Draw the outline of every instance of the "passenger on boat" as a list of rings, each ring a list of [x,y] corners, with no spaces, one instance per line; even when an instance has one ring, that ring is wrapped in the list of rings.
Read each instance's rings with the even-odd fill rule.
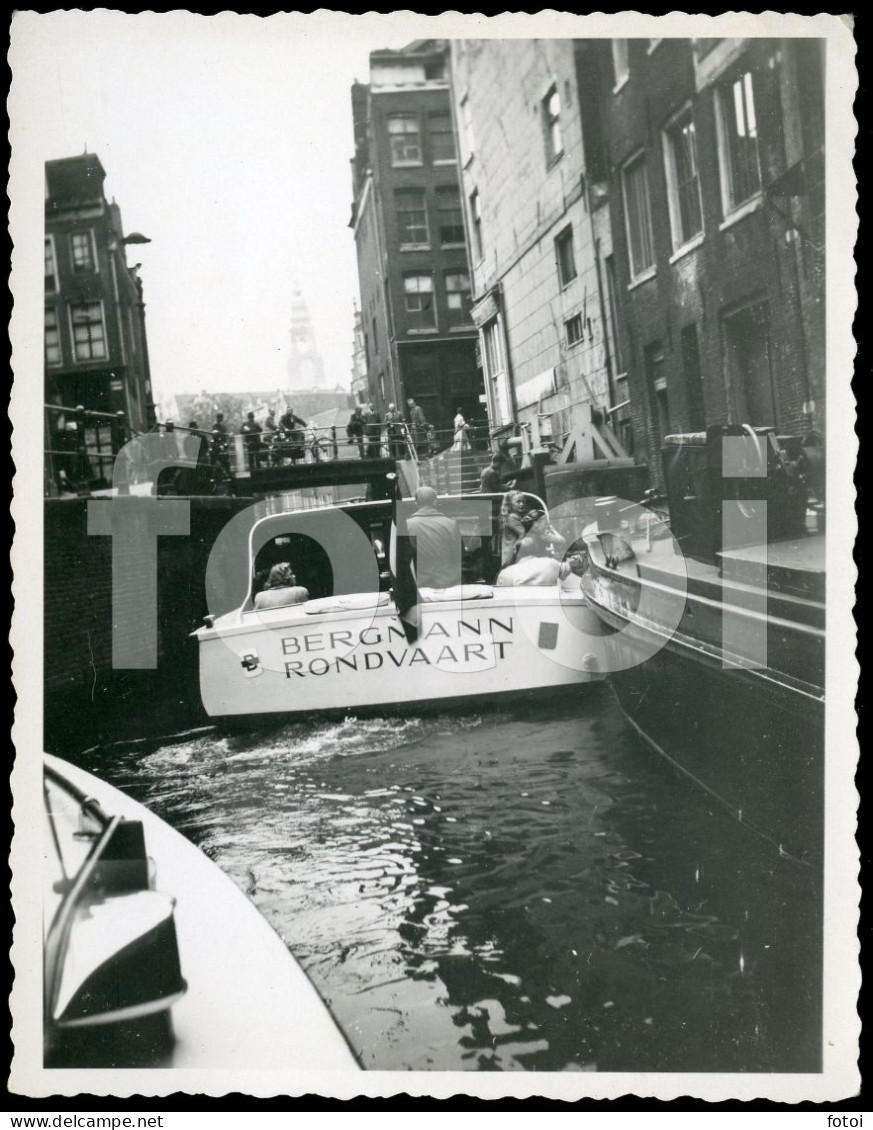
[[[504,498],[501,510],[501,523],[503,539],[501,571],[495,582],[497,586],[542,585],[557,583],[560,573],[560,564],[553,554],[553,550],[564,545],[565,540],[553,527],[544,511],[538,507],[534,498],[520,491],[508,491]]]
[[[416,492],[416,501],[418,508],[407,521],[407,532],[415,538],[416,582],[419,588],[425,587],[445,589],[462,583],[462,537],[459,525],[454,519],[442,513],[437,506],[437,492],[429,486],[422,486]]]
[[[281,562],[271,568],[263,589],[254,596],[254,606],[256,610],[284,607],[303,603],[309,600],[308,590],[302,586],[297,585],[296,577],[289,562]]]

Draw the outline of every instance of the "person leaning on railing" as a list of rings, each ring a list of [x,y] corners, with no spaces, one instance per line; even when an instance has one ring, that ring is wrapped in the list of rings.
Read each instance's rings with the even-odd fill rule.
[[[365,420],[360,406],[355,406],[350,417],[346,430],[349,444],[357,444],[360,458],[364,459],[364,438]]]

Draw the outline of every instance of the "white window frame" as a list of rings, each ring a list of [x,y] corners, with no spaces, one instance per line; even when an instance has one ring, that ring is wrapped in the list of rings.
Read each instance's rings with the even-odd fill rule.
[[[54,316],[55,323],[54,328],[56,336],[57,360],[49,360],[48,355],[48,325],[44,322],[44,362],[47,367],[60,366],[63,362],[63,355],[60,331],[60,319],[58,315],[58,310],[55,305],[45,306],[45,311],[46,319],[50,311]]]
[[[56,249],[54,235],[48,233],[45,237],[45,242],[50,249],[53,286],[49,289],[44,290],[46,294],[57,294],[59,291],[59,279]],[[51,277],[46,274],[46,278]]]
[[[386,130],[388,138],[390,163],[392,168],[415,168],[422,167],[424,163],[423,156],[423,148],[422,125],[420,115],[414,113],[397,111],[399,112],[386,115]],[[398,133],[391,133],[391,120],[402,120],[415,121],[417,125],[418,147],[419,156],[417,159],[407,158],[396,160],[394,152],[393,137],[405,136],[405,131]]]
[[[630,288],[653,277],[656,272],[656,261],[654,239],[654,227],[652,221],[650,192],[648,177],[648,155],[644,149],[639,149],[622,165],[621,172],[622,197],[627,245],[629,274],[631,279]],[[628,170],[642,161],[645,178],[645,201],[652,255],[652,263],[637,271],[633,259],[630,218],[630,210],[628,206],[627,183]]]
[[[683,239],[681,232],[681,215],[674,140],[670,131],[687,116],[694,122],[692,103],[688,101],[667,121],[662,131],[662,147],[663,151],[671,232],[671,242],[674,253],[689,250],[700,243],[704,237],[705,229],[695,131],[695,158],[697,173],[697,194],[700,217],[700,230]]]
[[[404,274],[403,279],[404,307],[404,314],[406,322],[406,329],[409,334],[430,334],[438,331],[437,307],[433,273],[429,271],[417,271]],[[423,312],[411,310],[408,305],[408,299],[412,296],[418,296],[422,294],[429,294],[431,299],[432,325],[426,326],[413,326],[409,324],[409,315]],[[419,279],[426,278],[430,281],[430,290],[407,290],[407,282],[413,278]]]
[[[443,271],[443,284],[445,292],[447,313],[451,322],[452,312],[456,310],[460,311],[461,317],[459,321],[450,324],[449,329],[469,328],[472,323],[470,310],[472,299],[472,291],[470,273],[464,268],[451,268]],[[449,277],[458,276],[466,279],[466,288],[461,290],[449,290]],[[453,296],[460,296],[467,295],[467,307],[465,311],[463,302],[458,306],[453,306],[451,300]]]
[[[69,236],[70,266],[72,274],[77,276],[96,272],[97,266],[96,246],[93,229],[89,228],[82,231],[70,231]],[[87,240],[90,251],[90,266],[77,269],[75,257],[75,238],[84,236]]]
[[[451,248],[464,247],[466,240],[464,233],[464,210],[460,184],[456,185],[439,185],[435,187],[437,240],[441,248]],[[448,190],[457,191],[457,209],[460,219],[461,239],[443,242],[440,230],[442,226],[441,217],[450,210],[441,206],[440,201],[445,200]]]
[[[428,139],[432,152],[433,148],[432,140],[434,132],[431,128],[432,121],[436,117],[444,116],[448,118],[449,127],[449,131],[436,131],[440,133],[448,132],[451,137],[454,150],[454,156],[450,158],[434,158],[432,155],[432,164],[436,167],[440,167],[457,165],[458,157],[458,146],[454,131],[451,110],[444,111],[433,111],[428,114]]]
[[[717,145],[723,221],[728,223],[757,209],[762,198],[762,183],[760,159],[760,136],[758,132],[757,111],[755,104],[755,84],[753,72],[745,69],[736,78],[723,82],[714,88]],[[734,201],[733,180],[734,176],[730,154],[727,123],[725,119],[724,98],[733,96],[733,90],[738,82],[742,83],[744,88],[747,77],[751,87],[752,107],[755,112],[755,156],[758,178],[758,189],[740,202]],[[746,108],[744,99],[744,114]]]
[[[75,364],[91,364],[97,361],[109,361],[109,350],[106,325],[105,308],[102,299],[94,299],[68,305],[68,321],[72,346],[72,356]],[[75,333],[75,323],[73,317],[74,310],[81,306],[95,305],[99,307],[103,336],[104,354],[100,357],[92,356],[88,358],[79,358]]]
[[[618,93],[627,83],[630,71],[629,64],[629,48],[627,39],[612,39],[611,44],[613,71],[614,77],[613,93]],[[617,48],[617,44],[623,44],[624,48]]]
[[[400,250],[430,250],[430,228],[425,189],[412,188],[395,190],[395,201],[398,229],[398,236]],[[425,238],[424,242],[405,242],[403,238],[403,231],[400,217],[401,211],[423,211]],[[409,199],[414,194],[419,195],[421,202],[421,208],[401,208],[401,201],[405,198]]]

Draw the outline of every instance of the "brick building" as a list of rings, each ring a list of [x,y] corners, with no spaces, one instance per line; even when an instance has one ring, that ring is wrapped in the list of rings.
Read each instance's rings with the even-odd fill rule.
[[[638,454],[660,475],[660,442],[668,432],[696,430],[721,421],[775,426],[782,433],[824,427],[825,385],[824,223],[824,43],[813,39],[643,39],[578,41],[577,54],[585,85],[583,124],[589,179],[603,188],[599,196],[610,216],[613,236],[618,370],[626,375]]]
[[[119,206],[106,200],[103,188],[105,172],[96,154],[85,155],[46,162],[45,237],[45,403],[116,413],[122,411],[133,428],[140,431],[154,422],[142,284],[135,267],[127,266],[125,248],[127,243],[148,242],[141,235],[124,236]]]
[[[557,440],[590,419],[590,406],[611,408],[628,399],[623,386],[616,384],[607,271],[612,249],[608,214],[598,207],[587,170],[582,123],[584,76],[579,73],[574,40],[452,40],[452,81],[473,278],[473,316],[479,330],[491,425],[528,424],[533,442],[548,432]]]
[[[431,424],[448,429],[459,406],[469,423],[484,419],[481,378],[476,361],[476,332],[470,316],[470,285],[447,69],[447,48],[441,41],[418,41],[399,51],[377,51],[370,54],[370,82],[351,87],[356,152],[352,162],[353,206],[351,223],[356,239],[368,397],[382,413],[391,401],[403,409],[409,396],[416,399]]]

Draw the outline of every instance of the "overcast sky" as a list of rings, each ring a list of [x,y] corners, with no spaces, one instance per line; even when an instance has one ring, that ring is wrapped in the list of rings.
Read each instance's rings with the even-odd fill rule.
[[[119,203],[126,232],[140,231],[154,242],[128,248],[128,263],[141,262],[152,373],[157,395],[170,391],[267,389],[285,385],[292,281],[303,287],[329,382],[349,385],[354,301],[358,288],[353,235],[348,226],[351,203],[350,160],[353,150],[349,87],[355,78],[367,81],[369,51],[380,46],[402,46],[416,30],[392,18],[341,24],[301,16],[264,20],[257,17],[58,12],[29,17],[27,45],[15,69],[17,80],[42,94],[27,103],[29,156],[38,162],[89,152],[98,155],[106,171],[105,191]]]

